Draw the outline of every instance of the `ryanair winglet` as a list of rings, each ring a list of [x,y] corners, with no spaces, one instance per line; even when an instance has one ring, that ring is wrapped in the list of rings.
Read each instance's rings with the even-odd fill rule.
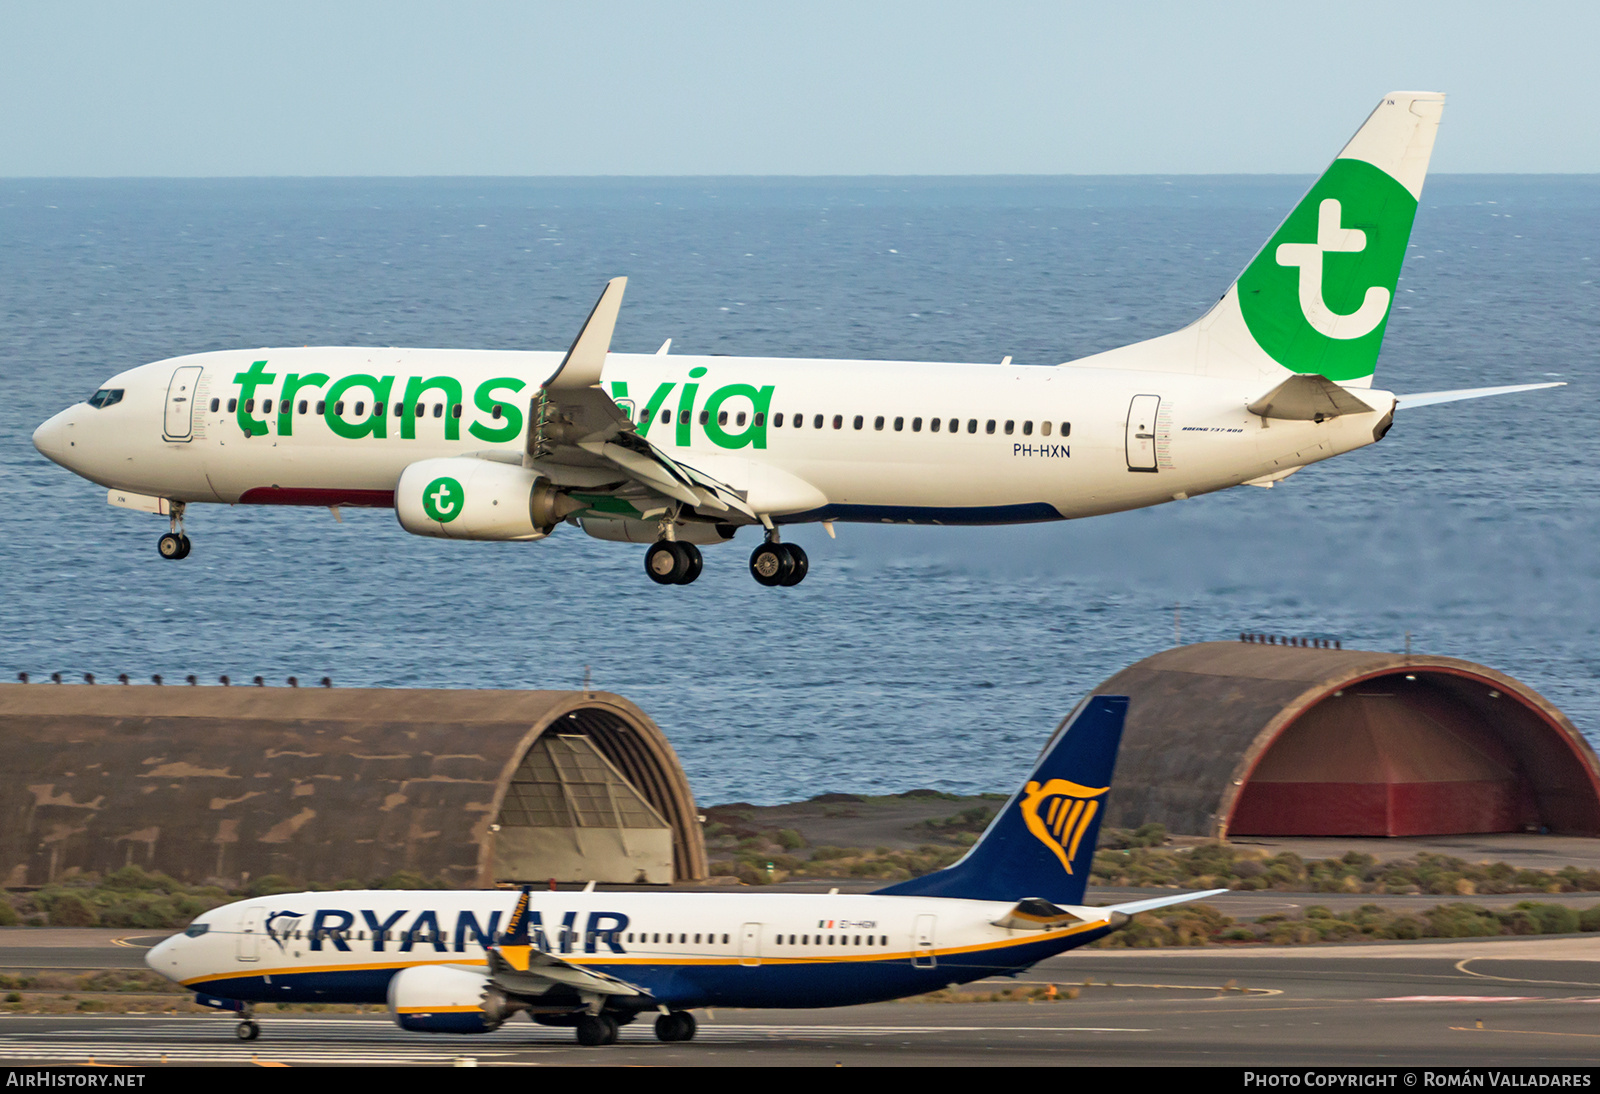
[[[519,898],[506,929],[495,949],[499,955],[513,970],[526,972],[530,966],[532,947],[528,926],[531,886],[525,885],[522,889]]]
[[[967,855],[946,869],[879,890],[883,894],[1012,901],[1031,896],[1059,904],[1082,904],[1129,701],[1123,696],[1091,696],[1051,742],[1023,788],[1011,797]]]

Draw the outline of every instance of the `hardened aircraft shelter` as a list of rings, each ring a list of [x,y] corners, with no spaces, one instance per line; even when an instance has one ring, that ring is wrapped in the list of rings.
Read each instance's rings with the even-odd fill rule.
[[[7,886],[48,884],[86,871],[102,874],[132,864],[183,880],[239,886],[271,874],[299,883],[367,882],[404,871],[460,888],[554,880],[665,884],[707,876],[705,845],[688,781],[670,744],[652,720],[626,699],[601,692],[0,684],[0,877]]]
[[[1095,689],[1099,694],[1127,694],[1131,700],[1106,823],[1126,828],[1157,821],[1174,833],[1213,836],[1408,836],[1535,831],[1600,836],[1600,767],[1594,751],[1566,716],[1534,690],[1495,670],[1456,658],[1246,642],[1211,642],[1173,648],[1131,665]]]

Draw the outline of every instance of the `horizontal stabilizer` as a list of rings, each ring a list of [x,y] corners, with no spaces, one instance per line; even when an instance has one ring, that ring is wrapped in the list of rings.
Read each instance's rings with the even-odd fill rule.
[[[1051,930],[1083,922],[1082,918],[1041,898],[1026,898],[1020,901],[1003,916],[993,922],[995,926],[1016,930]]]
[[[1565,386],[1565,382],[1543,382],[1529,384],[1421,393],[1397,396],[1397,408],[1408,409],[1423,406],[1561,386]]]
[[[1350,413],[1371,413],[1375,408],[1320,374],[1295,374],[1247,406],[1249,411],[1264,418],[1303,421],[1320,421]]]
[[[1166,907],[1186,903],[1229,892],[1229,889],[1210,889],[1202,891],[1190,892],[1113,905],[1107,910],[1129,916]]]

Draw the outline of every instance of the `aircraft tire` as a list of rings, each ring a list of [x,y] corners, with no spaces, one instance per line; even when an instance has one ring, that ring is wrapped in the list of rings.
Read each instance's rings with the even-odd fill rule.
[[[647,575],[658,584],[667,585],[680,583],[688,567],[688,556],[681,551],[679,544],[661,540],[652,545],[647,551],[644,562]]]
[[[806,552],[798,545],[791,543],[782,545],[785,551],[791,558],[793,565],[793,569],[790,575],[781,584],[787,587],[798,585],[804,580],[809,571],[809,561]]]
[[[683,1042],[692,1041],[697,1031],[697,1023],[692,1013],[686,1011],[676,1012],[679,1023],[679,1034],[676,1040]]]
[[[696,1023],[692,1014],[686,1011],[674,1011],[656,1018],[655,1029],[657,1038],[664,1042],[685,1042],[693,1039],[696,1031]]]
[[[585,1014],[580,1016],[575,1023],[575,1034],[579,1044],[588,1047],[592,1047],[617,1043],[619,1027],[617,1021],[606,1014],[594,1015]]]
[[[176,560],[183,558],[185,554],[183,538],[173,533],[168,533],[161,536],[158,542],[158,551],[163,558]]]
[[[759,584],[769,587],[781,586],[790,577],[794,569],[794,561],[783,544],[763,543],[755,549],[750,558],[750,568],[752,575]]]
[[[192,545],[190,538],[185,534],[179,532],[179,538],[181,542],[181,554],[176,557],[180,558],[185,558],[189,555]]]
[[[677,583],[681,585],[687,585],[693,583],[700,575],[703,569],[703,555],[695,544],[679,542],[675,545],[686,560],[684,572]]]
[[[258,1038],[260,1033],[260,1026],[252,1020],[245,1020],[237,1024],[235,1031],[237,1039],[244,1041],[252,1041]]]

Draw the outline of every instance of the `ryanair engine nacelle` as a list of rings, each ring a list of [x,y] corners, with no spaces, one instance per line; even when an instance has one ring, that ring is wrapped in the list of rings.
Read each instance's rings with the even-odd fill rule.
[[[487,1033],[496,1029],[516,1010],[484,973],[442,965],[421,965],[403,969],[391,979],[388,989],[388,1008],[397,1025],[408,1031],[447,1033]]]
[[[528,541],[544,538],[569,514],[583,506],[558,490],[546,478],[519,464],[469,457],[425,459],[409,465],[401,475],[395,493],[396,514],[403,528],[414,534],[440,538],[472,540]]]

